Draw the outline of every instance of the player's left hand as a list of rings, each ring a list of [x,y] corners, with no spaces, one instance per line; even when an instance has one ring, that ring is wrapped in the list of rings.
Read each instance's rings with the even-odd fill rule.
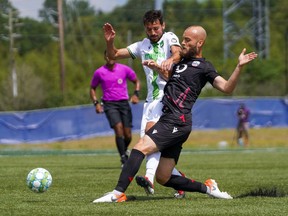
[[[99,103],[98,103],[95,108],[96,113],[100,114],[98,113],[104,113],[104,111],[103,106]]]
[[[171,67],[172,69],[173,64],[173,60],[171,59],[166,59],[168,60],[164,60],[161,64],[160,66],[163,71],[170,71]]]
[[[246,54],[245,55],[246,49],[247,48],[244,48],[239,56],[238,61],[239,66],[242,66],[248,63],[256,58],[257,58],[258,54],[254,52],[253,52]]]
[[[132,95],[130,100],[132,103],[133,104],[137,104],[139,101],[139,97],[135,96],[137,95]]]
[[[157,70],[157,72],[160,68],[160,66],[153,60],[146,60],[142,62],[142,64],[152,69],[153,70]]]
[[[170,71],[168,70],[163,70],[160,65],[159,65],[153,60],[146,60],[142,62],[142,64],[152,69],[153,70],[157,71],[161,77],[162,78],[167,81],[169,79],[170,75]]]

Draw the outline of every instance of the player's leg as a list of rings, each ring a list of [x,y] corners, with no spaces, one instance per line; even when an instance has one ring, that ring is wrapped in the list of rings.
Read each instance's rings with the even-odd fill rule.
[[[207,189],[207,187],[203,184],[187,178],[182,176],[180,176],[172,175],[172,171],[175,165],[175,161],[174,158],[167,158],[161,157],[156,176],[157,182],[162,185],[167,187],[171,187],[175,189],[176,190],[182,190],[194,192],[196,191],[202,193],[206,193]]]
[[[243,133],[243,123],[239,122],[237,129],[237,142],[239,146],[243,146],[243,137],[242,139]]]
[[[138,171],[145,156],[146,155],[158,151],[158,149],[156,145],[152,140],[151,138],[145,135],[142,140],[141,138],[138,143],[134,146],[132,150],[129,158],[127,162],[124,166],[119,179],[116,189],[122,192],[126,191],[127,188],[131,181]]]
[[[156,171],[159,161],[161,153],[159,152],[155,152],[155,153],[147,155],[146,160],[146,169],[145,176],[136,176],[136,181],[139,186],[143,187],[147,195],[154,194],[154,179]],[[162,104],[160,100],[157,101],[149,102],[144,103],[143,112],[141,124],[140,137],[144,136],[146,131],[148,131],[159,119],[162,113]]]
[[[219,189],[217,184],[215,180],[211,179],[206,180],[205,183],[203,183],[181,176],[174,175],[172,174],[172,170],[175,165],[175,160],[172,158],[167,158],[161,157],[158,167],[156,175],[157,182],[162,185],[167,187],[171,187],[177,190],[193,192],[205,193],[211,196],[216,198],[227,199],[232,199],[232,197],[226,192],[221,192]]]
[[[155,124],[159,119],[162,114],[162,111],[163,105],[160,99],[158,100],[153,100],[155,101],[145,103],[143,113],[141,125],[141,131],[140,136],[143,137],[146,131],[147,131],[152,127],[155,125]],[[154,185],[153,187],[156,170],[160,159],[161,152],[156,152],[154,153],[146,156],[146,170],[145,177],[139,177],[138,179],[136,178],[138,184],[143,187],[143,186],[147,185],[148,187],[149,188],[145,187],[144,188],[147,194],[154,194]],[[146,183],[146,179],[148,180]]]
[[[155,153],[148,155],[147,154],[146,161],[146,171],[145,176],[152,184],[154,183],[154,179],[157,167],[158,167],[159,162],[161,153],[159,152],[155,152]],[[155,125],[156,121],[149,121],[151,122],[147,122],[145,131],[148,131],[151,127]],[[151,194],[152,194],[155,192],[153,191]],[[159,119],[158,117],[157,121]]]
[[[125,145],[125,151],[127,155],[127,151],[129,144],[130,144],[132,139],[132,135],[131,128],[133,127],[132,122],[132,113],[131,108],[128,102],[129,101],[124,101],[120,104],[120,108],[121,118],[123,123],[124,129],[123,129]]]
[[[233,199],[228,193],[220,191],[215,180],[209,179],[204,183],[198,182],[192,179],[186,178],[185,176],[171,175],[173,167],[177,164],[182,149],[182,145],[187,139],[191,131],[191,126],[188,125],[179,127],[177,133],[173,133],[168,136],[169,140],[167,144],[166,138],[167,136],[158,137],[157,145],[160,150],[161,148],[161,156],[156,175],[157,182],[167,187],[171,187],[177,190],[187,191],[192,192],[207,193],[207,194],[216,198]],[[173,121],[168,127],[174,127]]]
[[[123,131],[124,131],[123,125],[122,122],[119,122],[113,127],[115,132],[115,136],[116,144],[121,160],[122,167],[125,163],[126,163],[128,159],[128,155],[126,153],[126,145]]]
[[[161,154],[160,152],[156,152],[154,153],[146,156],[146,172],[144,177],[142,176],[137,176],[136,179],[138,185],[144,188],[145,192],[149,195],[150,194],[154,194],[154,183],[155,175],[159,162]],[[162,114],[163,105],[161,101],[162,100],[156,100],[154,101],[149,103],[145,103],[143,113],[141,127],[145,126],[145,132],[155,125],[155,124],[159,119]],[[176,191],[174,195],[174,196],[178,198],[182,198],[186,195],[184,191]],[[175,167],[173,170],[173,174],[178,175],[182,175]],[[144,135],[143,131],[144,132],[143,128],[141,130],[141,134],[139,135]],[[142,124],[146,122],[146,125]]]
[[[144,177],[140,176],[136,176],[136,181],[139,186],[144,187],[145,192],[148,194],[154,194],[154,187],[153,182],[154,184],[154,178],[156,170],[160,157],[160,152],[156,152],[154,153],[146,156],[146,173]],[[149,121],[152,116],[153,104],[153,102],[145,102],[143,106],[143,110],[141,123],[140,134],[141,139],[143,138],[147,129],[151,127],[156,123],[152,122],[148,123],[148,119]],[[156,122],[158,120],[158,116],[157,118]]]
[[[129,156],[130,152],[130,150],[128,148],[132,140],[132,132],[131,128],[125,128],[124,126],[124,133],[125,149],[126,155]]]
[[[137,172],[139,171],[141,164],[145,157],[145,155],[150,154],[154,152],[159,151],[156,145],[151,139],[150,137],[146,136],[144,136],[142,140],[141,138],[137,144],[136,144],[132,150],[129,158],[127,162],[128,163],[125,163],[118,180],[118,182],[115,188],[112,192],[108,193],[101,197],[93,201],[93,203],[104,202],[122,202],[127,200],[127,198],[125,194],[124,193],[130,184]]]
[[[248,133],[249,127],[249,123],[248,122],[244,122],[243,125],[243,131],[244,145],[247,146],[249,145],[249,131]]]
[[[147,122],[148,114],[149,114],[148,111],[149,103],[147,102],[145,102],[143,106],[142,116],[140,130],[140,138],[143,138],[145,134],[145,131]]]
[[[115,136],[115,140],[118,152],[120,156],[121,164],[123,165],[127,160],[125,147],[124,132],[123,125],[121,117],[121,113],[119,112],[119,108],[117,103],[113,102],[104,102],[104,110],[106,117],[108,120],[111,128],[113,128]]]

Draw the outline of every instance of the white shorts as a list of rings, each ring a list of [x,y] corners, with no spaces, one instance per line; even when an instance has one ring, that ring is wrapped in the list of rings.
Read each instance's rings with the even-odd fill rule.
[[[162,111],[163,105],[161,101],[163,99],[159,99],[151,102],[145,102],[144,104],[142,118],[141,123],[140,136],[141,138],[144,137],[146,129],[146,124],[149,122],[157,122],[162,114]]]

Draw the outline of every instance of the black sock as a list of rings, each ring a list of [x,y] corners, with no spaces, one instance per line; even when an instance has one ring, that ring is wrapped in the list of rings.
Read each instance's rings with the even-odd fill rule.
[[[128,148],[129,144],[130,144],[132,139],[131,140],[131,136],[130,138],[126,138],[124,139],[125,143],[125,152]]]
[[[121,158],[123,155],[126,155],[126,148],[124,137],[120,137],[116,136],[116,143],[118,151],[120,155]]]
[[[121,192],[125,192],[128,187],[130,183],[133,179],[137,172],[138,172],[142,162],[144,160],[145,156],[141,151],[134,149],[132,149],[130,156],[128,160],[125,164],[120,175],[117,185],[115,189]]]
[[[189,179],[185,177],[181,176],[171,175],[171,178],[163,186],[175,188],[173,189],[177,190],[181,190],[185,191],[194,192],[206,193],[207,189],[206,185],[200,182],[194,181],[196,180]]]

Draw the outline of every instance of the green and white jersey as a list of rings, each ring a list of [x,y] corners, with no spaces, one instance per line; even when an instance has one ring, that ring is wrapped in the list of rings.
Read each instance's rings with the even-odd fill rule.
[[[127,48],[130,54],[133,59],[140,58],[142,61],[152,59],[160,65],[164,60],[168,59],[171,55],[171,46],[180,46],[179,39],[174,33],[170,32],[165,32],[157,43],[152,44],[148,38],[146,38],[141,41],[136,42],[128,46]],[[148,91],[146,101],[150,102],[158,99],[162,98],[164,93],[163,91],[166,84],[166,81],[160,77],[158,73],[146,66],[143,66],[146,75],[147,87]]]

